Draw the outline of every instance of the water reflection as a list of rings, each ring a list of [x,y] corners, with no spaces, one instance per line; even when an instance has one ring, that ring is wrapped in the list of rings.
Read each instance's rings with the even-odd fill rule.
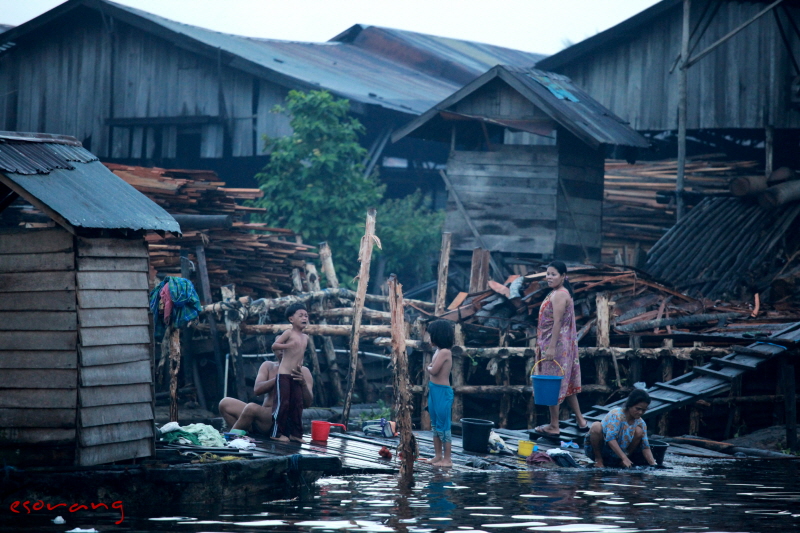
[[[49,515],[25,521],[19,516],[12,522],[0,521],[0,532],[66,531],[75,528],[136,532],[313,532],[358,531],[406,533],[536,531],[567,533],[639,533],[661,531],[701,531],[709,533],[760,532],[768,533],[800,530],[800,486],[795,462],[725,462],[688,470],[637,472],[552,469],[520,472],[438,473],[419,475],[409,483],[387,475],[320,479],[312,489],[293,499],[268,501],[252,498],[232,503],[217,503],[146,517],[127,517],[122,526],[114,526],[115,516],[66,516],[67,524],[55,530]]]

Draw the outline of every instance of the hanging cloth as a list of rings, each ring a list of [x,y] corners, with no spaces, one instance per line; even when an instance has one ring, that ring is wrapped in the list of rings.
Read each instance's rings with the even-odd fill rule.
[[[154,322],[155,326],[154,331],[156,340],[161,340],[165,332],[165,324],[171,324],[176,328],[182,328],[198,317],[202,310],[199,298],[192,282],[184,278],[167,276],[150,294],[150,308],[155,318]],[[168,298],[162,298],[162,291],[168,287]],[[163,303],[163,310],[160,314],[159,303]],[[172,306],[166,303],[168,299]]]

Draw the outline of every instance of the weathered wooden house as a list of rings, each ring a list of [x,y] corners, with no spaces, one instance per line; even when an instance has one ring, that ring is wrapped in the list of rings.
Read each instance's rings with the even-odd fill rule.
[[[543,56],[499,47],[377,27],[356,25],[325,43],[287,42],[225,34],[173,21],[130,7],[103,0],[70,0],[34,19],[0,34],[0,130],[52,132],[74,136],[105,161],[168,168],[214,169],[231,186],[253,186],[252,176],[266,164],[263,136],[277,137],[291,133],[287,116],[270,112],[292,90],[324,89],[350,100],[352,112],[366,125],[364,147],[371,147],[368,167],[381,166],[384,155],[396,158],[381,174],[403,189],[429,185],[424,175],[437,175],[422,163],[444,162],[447,147],[413,140],[387,147],[389,133],[498,63],[531,66]]]
[[[725,152],[736,158],[764,158],[770,147],[774,148],[772,167],[788,166],[799,169],[800,161],[796,148],[800,139],[800,3],[794,0],[779,2],[760,0],[692,0],[689,4],[687,91],[687,124],[690,148],[695,141],[696,153]],[[678,129],[679,82],[683,29],[684,0],[663,0],[626,21],[542,60],[535,66],[568,76],[591,96],[614,113],[629,120],[633,128],[648,135],[662,137],[664,132]],[[660,157],[675,157],[673,145],[665,145]]]
[[[6,226],[0,228],[0,455],[6,464],[92,465],[152,455],[154,447],[152,349],[148,303],[148,255],[144,235],[146,231],[180,232],[179,226],[168,213],[109,171],[73,137],[0,132],[0,208],[6,211],[18,197],[50,217],[49,227],[33,228]]]
[[[408,135],[450,143],[451,150],[447,164],[447,177],[450,182],[445,231],[453,232],[453,249],[470,250],[484,246],[492,251],[573,260],[599,260],[601,244],[601,225],[605,150],[607,146],[621,146],[632,151],[649,146],[646,140],[590,97],[566,77],[534,69],[496,66],[399,130],[392,139],[399,140]]]

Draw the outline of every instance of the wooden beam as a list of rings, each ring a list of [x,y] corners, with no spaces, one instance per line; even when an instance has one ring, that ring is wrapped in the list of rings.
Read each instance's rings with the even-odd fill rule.
[[[682,64],[678,71],[678,145],[676,191],[676,220],[681,220],[684,215],[684,189],[686,154],[687,118],[688,80],[687,82],[689,52],[691,0],[683,0],[682,34],[681,41],[681,50]]]
[[[446,297],[448,281],[450,253],[451,249],[452,233],[445,231],[442,235],[442,241],[438,268],[437,283],[437,292],[434,312],[437,316],[441,315],[444,311],[446,303]]]
[[[335,270],[332,258],[332,253],[330,247],[326,241],[319,244],[319,254],[321,265],[321,269],[326,278],[327,288],[335,289],[339,287],[339,282]]]
[[[399,452],[402,456],[400,463],[400,472],[401,478],[408,480],[413,477],[413,467],[416,453],[412,428],[411,415],[413,410],[408,369],[408,361],[405,343],[405,325],[402,287],[397,281],[396,275],[392,274],[387,281],[388,285],[390,311],[392,318],[391,322],[392,338],[392,360],[394,368],[393,376],[394,390],[394,413],[400,438]]]
[[[375,228],[377,211],[371,207],[367,212],[365,233],[361,240],[359,254],[360,268],[358,278],[358,285],[353,307],[354,313],[351,331],[350,352],[350,363],[343,409],[343,423],[348,424],[353,391],[355,384],[358,365],[358,351],[362,313],[369,280],[369,270],[375,237]]]

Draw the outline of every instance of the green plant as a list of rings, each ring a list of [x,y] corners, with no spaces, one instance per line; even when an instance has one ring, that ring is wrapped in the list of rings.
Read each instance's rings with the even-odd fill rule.
[[[404,285],[409,286],[431,279],[431,260],[439,245],[444,213],[430,210],[430,198],[418,191],[401,199],[384,199],[385,186],[378,182],[376,171],[366,176],[363,161],[367,152],[358,142],[358,137],[364,130],[363,124],[349,115],[349,101],[335,98],[327,91],[292,91],[288,94],[285,107],[277,106],[272,111],[291,115],[292,135],[275,139],[265,138],[265,147],[272,152],[270,161],[255,178],[265,196],[251,204],[267,210],[260,218],[271,225],[287,227],[300,234],[306,242],[313,244],[324,241],[330,244],[340,281],[347,284],[358,271],[357,253],[363,232],[366,211],[370,206],[378,209],[376,235],[381,239],[383,250],[375,249],[376,258],[384,253],[387,274],[396,273]]]
[[[363,411],[359,413],[359,418],[361,421],[374,420],[384,418],[388,420],[391,419],[392,413],[391,408],[385,404],[384,400],[377,400],[377,406],[378,406],[377,410],[371,409],[368,411]]]
[[[345,280],[357,271],[357,254],[358,244],[363,233],[363,222],[367,209],[378,205],[382,198],[385,187],[378,182],[375,174],[365,176],[362,162],[366,155],[366,150],[358,144],[358,135],[365,130],[358,120],[349,116],[349,101],[335,98],[326,91],[313,91],[305,92],[292,90],[288,94],[285,107],[277,106],[273,112],[290,114],[293,134],[275,139],[265,138],[265,146],[271,153],[270,161],[255,178],[265,196],[252,203],[267,210],[261,217],[267,223],[290,228],[300,234],[306,242],[314,244],[325,241],[330,244],[336,265],[342,272],[340,279]]]

